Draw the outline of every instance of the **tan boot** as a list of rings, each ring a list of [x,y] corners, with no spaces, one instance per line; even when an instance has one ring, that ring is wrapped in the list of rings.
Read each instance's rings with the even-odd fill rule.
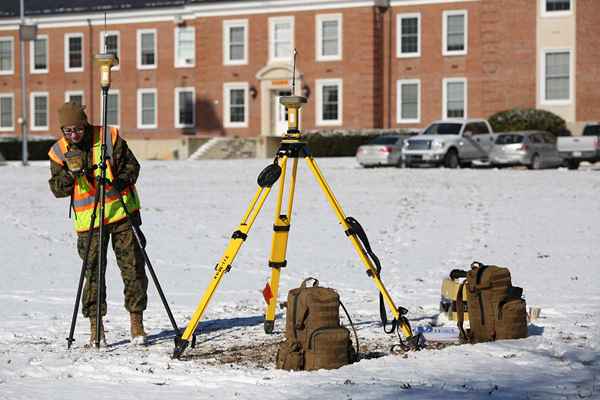
[[[97,332],[96,327],[97,327],[96,322],[96,317],[91,317],[90,320],[90,339],[89,346],[91,347],[95,347],[96,343],[96,336]],[[101,348],[106,346],[105,333],[103,323],[101,319],[100,322],[100,344]]]
[[[143,312],[130,312],[131,330],[131,343],[140,345],[146,343],[146,338],[147,334],[144,330],[143,321]]]

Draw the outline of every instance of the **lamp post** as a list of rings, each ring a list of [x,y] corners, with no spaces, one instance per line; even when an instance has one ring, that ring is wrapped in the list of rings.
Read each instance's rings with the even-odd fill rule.
[[[21,89],[21,114],[19,121],[21,128],[22,152],[22,162],[23,166],[28,166],[28,122],[27,115],[28,97],[26,80],[25,61],[25,43],[32,40],[35,40],[37,33],[37,27],[34,25],[25,25],[25,19],[24,0],[20,0],[20,22],[19,31],[20,53],[20,67]]]

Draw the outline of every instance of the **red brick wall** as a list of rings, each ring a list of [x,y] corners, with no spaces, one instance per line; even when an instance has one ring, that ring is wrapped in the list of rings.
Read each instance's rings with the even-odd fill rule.
[[[600,47],[599,43],[600,37],[600,3],[596,0],[577,0],[576,10],[577,18],[576,24],[577,28],[576,35],[577,44],[576,53],[577,60],[576,65],[576,119],[579,121],[596,121],[600,120]]]

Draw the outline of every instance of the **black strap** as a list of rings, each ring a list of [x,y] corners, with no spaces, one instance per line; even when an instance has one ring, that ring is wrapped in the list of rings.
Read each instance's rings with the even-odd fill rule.
[[[354,361],[359,361],[359,352],[360,350],[358,337],[357,332],[354,325],[352,320],[345,306],[342,302],[341,299],[339,302],[347,317],[354,333],[356,344],[356,360]]]
[[[460,331],[461,339],[467,342],[471,341],[470,340],[470,336],[465,332],[463,325],[464,321],[464,307],[463,296],[464,282],[459,285],[456,302],[457,318],[457,325]]]

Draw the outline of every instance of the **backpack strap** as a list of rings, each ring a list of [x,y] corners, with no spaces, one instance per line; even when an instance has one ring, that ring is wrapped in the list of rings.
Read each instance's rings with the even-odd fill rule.
[[[463,325],[464,321],[464,307],[463,294],[464,282],[459,285],[456,302],[457,314],[457,325],[460,331],[460,336],[463,341],[467,342],[471,341],[470,333],[465,332]]]
[[[302,288],[306,288],[307,287],[307,283],[308,281],[313,280],[314,281],[312,287],[317,287],[319,286],[319,282],[318,279],[311,277],[304,279],[300,287]]]
[[[356,360],[352,360],[355,361],[359,361],[359,342],[357,332],[354,325],[352,320],[346,308],[342,302],[341,299],[339,302],[347,317],[354,333],[356,344]]]

